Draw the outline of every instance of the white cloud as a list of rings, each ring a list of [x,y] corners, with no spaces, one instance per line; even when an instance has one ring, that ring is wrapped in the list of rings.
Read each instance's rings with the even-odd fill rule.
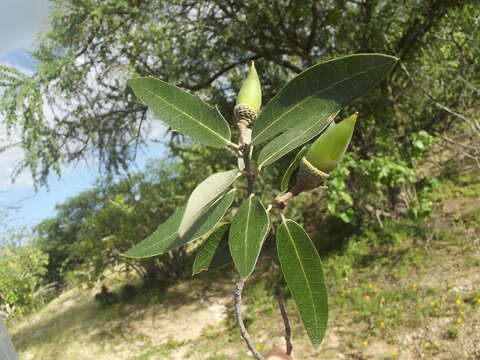
[[[18,49],[25,48],[31,45],[34,39],[35,34],[43,30],[48,26],[50,9],[50,4],[48,0],[0,0],[0,57],[4,56],[10,52]]]
[[[14,147],[0,153],[0,191],[16,188],[32,187],[33,181],[29,169],[26,169],[16,178],[13,184],[11,180],[16,167],[24,158],[25,153],[21,147]],[[163,138],[167,129],[166,125],[157,119],[153,118],[152,114],[149,112],[142,129],[142,136],[148,141],[157,141]],[[93,154],[88,154],[87,158],[75,164],[64,164],[62,167],[62,174],[67,175],[73,171],[98,169],[98,161]],[[53,119],[55,115],[62,116],[62,109],[67,109],[68,105],[59,94],[56,99],[57,105],[53,110],[48,105],[44,105],[45,120],[48,125],[55,126]],[[125,86],[128,78],[133,75],[120,66],[118,69],[110,71],[107,75],[111,77],[112,86]],[[7,137],[5,127],[0,117],[0,147],[19,141],[20,137],[19,133],[14,131],[11,135]],[[33,75],[34,71],[25,67],[21,66],[14,59],[4,58],[0,61],[0,65],[5,65],[14,67],[28,75]],[[97,77],[102,70],[98,68],[93,68],[87,75],[88,83],[93,89],[101,87],[97,81]],[[2,22],[6,14],[2,10],[5,4],[2,2],[11,3],[13,0],[0,0],[0,30],[4,25]],[[68,145],[72,149],[79,145],[72,141]],[[88,61],[82,57],[76,61]],[[23,4],[25,0],[16,0]],[[0,47],[0,56],[2,49],[1,44]],[[35,2],[45,0],[34,0]]]
[[[14,171],[16,166],[19,162],[24,157],[24,153],[22,149],[18,147],[15,147],[0,154],[0,191],[8,189],[12,187],[31,187],[33,183],[31,176],[27,172],[23,172],[15,179],[15,183],[12,184],[11,177]]]
[[[34,42],[35,36],[38,32],[43,30],[47,27],[49,22],[50,4],[49,0],[0,0],[0,58],[4,58],[10,53],[27,48]],[[11,184],[11,177],[17,165],[24,157],[24,151],[19,147],[13,147],[0,153],[0,191],[12,187],[31,187],[33,183],[31,176],[27,171],[22,172],[15,180],[15,185]],[[4,125],[2,119],[0,119],[0,147],[13,143],[19,140],[19,136],[14,132],[8,136]],[[22,67],[10,61],[4,59],[0,64],[15,67],[28,75],[32,75],[32,70]]]

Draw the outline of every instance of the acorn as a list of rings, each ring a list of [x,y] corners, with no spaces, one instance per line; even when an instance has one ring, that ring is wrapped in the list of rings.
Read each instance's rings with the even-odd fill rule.
[[[349,117],[338,124],[334,124],[312,144],[305,157],[314,167],[323,172],[328,173],[334,169],[343,156],[351,140],[353,133],[358,113],[354,113]]]
[[[250,71],[247,77],[244,81],[242,85],[236,101],[236,105],[234,109],[234,115],[236,120],[245,122],[245,126],[251,126],[256,118],[261,106],[262,95],[261,92],[261,86],[257,72],[252,60]]]
[[[294,195],[304,191],[310,190],[319,186],[324,178],[328,177],[330,173],[340,161],[349,145],[352,137],[358,113],[354,113],[348,118],[337,124],[333,124],[319,137],[315,141],[311,146],[307,153],[302,159],[297,174],[295,183],[289,191]]]

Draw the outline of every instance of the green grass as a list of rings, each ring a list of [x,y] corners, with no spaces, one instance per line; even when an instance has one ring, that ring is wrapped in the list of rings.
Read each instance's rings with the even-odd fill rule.
[[[173,352],[184,344],[183,342],[179,342],[169,338],[166,343],[158,346],[152,346],[151,343],[147,344],[142,350],[142,353],[128,358],[128,360],[149,360],[154,356],[158,357],[159,355],[164,357],[168,356]]]
[[[300,359],[336,358],[339,353],[345,358],[386,359],[419,358],[445,360],[474,358],[476,349],[469,349],[470,343],[480,343],[480,290],[478,286],[480,269],[480,249],[478,237],[480,230],[480,181],[478,175],[467,175],[457,179],[442,179],[421,196],[435,204],[433,217],[422,220],[397,219],[385,220],[381,229],[377,226],[364,227],[344,239],[336,246],[328,245],[329,251],[323,258],[326,281],[329,289],[330,320],[324,345],[317,351],[310,346],[292,300],[288,298],[287,307],[292,322],[295,351]],[[93,296],[80,289],[61,296],[62,302],[76,301],[75,305],[66,308],[54,302],[39,313],[39,318],[31,317],[14,327],[13,339],[21,355],[29,354],[44,360],[54,360],[67,357],[72,359],[127,360],[172,359],[179,356],[186,359],[235,360],[251,359],[235,326],[231,301],[235,274],[230,266],[174,285],[162,284],[148,284],[136,287],[136,295],[121,303],[105,307],[93,302]],[[247,283],[244,294],[246,309],[244,316],[247,327],[259,350],[265,352],[276,342],[281,341],[283,330],[274,294],[279,279],[278,270],[267,248],[267,255]],[[176,339],[175,320],[188,312],[187,317],[210,306],[209,297],[213,302],[226,299],[228,316],[225,320],[205,327],[194,340],[185,341]],[[170,329],[165,328],[164,318],[170,319]]]

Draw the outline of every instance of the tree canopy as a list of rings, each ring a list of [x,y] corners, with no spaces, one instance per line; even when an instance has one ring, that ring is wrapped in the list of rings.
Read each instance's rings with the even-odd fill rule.
[[[202,1],[178,0],[171,1],[117,0],[54,0],[51,28],[38,39],[32,54],[37,61],[35,74],[28,75],[7,67],[0,67],[0,112],[10,132],[19,131],[21,138],[19,145],[25,150],[25,157],[17,171],[28,168],[37,183],[45,183],[50,171],[61,172],[61,164],[95,156],[104,170],[126,169],[135,156],[137,147],[147,142],[152,123],[145,106],[136,99],[125,81],[133,75],[153,76],[193,92],[219,107],[226,118],[230,118],[233,98],[247,63],[255,59],[261,77],[265,103],[292,76],[319,61],[356,52],[380,52],[398,56],[401,60],[384,83],[355,105],[362,117],[362,134],[355,143],[361,156],[367,156],[375,147],[377,136],[394,136],[400,144],[407,142],[409,133],[421,130],[442,131],[453,125],[458,118],[455,113],[468,118],[479,110],[474,101],[478,94],[480,10],[473,0],[427,0],[423,1],[335,0],[293,2],[289,0],[261,1],[206,0]]]

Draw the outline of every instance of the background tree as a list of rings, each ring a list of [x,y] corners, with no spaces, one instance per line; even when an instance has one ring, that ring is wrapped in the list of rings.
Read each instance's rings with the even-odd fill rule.
[[[34,309],[41,301],[40,297],[35,296],[35,293],[44,282],[44,276],[47,270],[46,267],[48,263],[48,255],[33,245],[33,236],[27,229],[21,229],[14,232],[8,232],[0,242],[0,313],[8,319],[19,314],[26,313]]]
[[[193,249],[179,248],[160,257],[140,261],[120,256],[138,241],[152,233],[160,223],[165,221],[184,199],[184,193],[191,192],[197,183],[207,176],[217,171],[225,170],[228,156],[218,156],[218,152],[189,145],[189,152],[181,151],[187,144],[173,146],[182,156],[150,162],[144,172],[127,175],[119,179],[108,176],[98,180],[96,186],[69,199],[56,207],[56,216],[43,221],[35,227],[37,238],[36,244],[41,250],[49,255],[48,271],[45,277],[50,282],[64,283],[68,278],[88,284],[103,278],[105,269],[115,269],[119,271],[136,272],[138,276],[144,279],[153,279],[165,281],[172,281],[190,274],[188,259]]]
[[[195,92],[219,105],[228,117],[244,64],[254,59],[264,77],[264,99],[268,100],[286,79],[321,60],[356,52],[382,52],[398,56],[401,61],[381,87],[366,97],[356,108],[362,115],[361,136],[355,140],[356,150],[362,158],[370,157],[377,149],[375,138],[395,136],[396,147],[409,145],[408,134],[414,131],[444,132],[459,118],[437,103],[457,113],[478,113],[478,106],[473,102],[478,95],[478,24],[479,10],[474,1],[464,0],[389,1],[335,0],[294,2],[285,0],[263,1],[209,1],[75,0],[55,0],[51,29],[40,38],[32,54],[37,61],[37,73],[29,77],[13,69],[2,67],[0,71],[1,84],[4,88],[0,109],[10,129],[19,129],[22,135],[21,145],[27,154],[17,170],[28,167],[38,183],[45,183],[48,173],[53,170],[60,174],[60,163],[76,161],[93,154],[98,155],[102,167],[108,170],[126,169],[135,156],[137,146],[145,142],[151,122],[144,106],[135,100],[125,81],[132,73],[154,76]],[[426,96],[415,83],[420,85],[433,96]],[[51,109],[53,115],[47,117],[45,109]],[[416,69],[409,76],[405,69]]]

